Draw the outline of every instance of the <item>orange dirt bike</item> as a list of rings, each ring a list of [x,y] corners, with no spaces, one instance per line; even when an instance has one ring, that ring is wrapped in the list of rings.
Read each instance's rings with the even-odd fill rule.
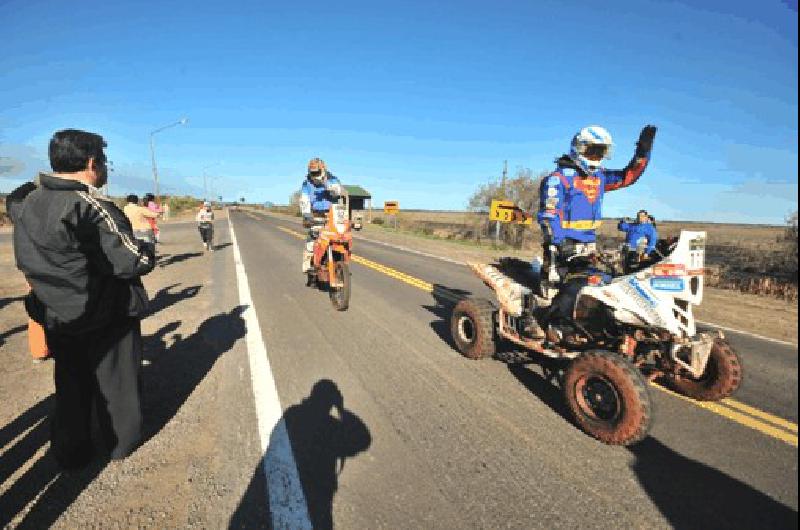
[[[352,245],[352,230],[349,218],[349,197],[345,192],[340,198],[338,203],[331,204],[325,224],[319,231],[319,235],[314,242],[311,268],[308,272],[308,286],[315,285],[320,287],[326,284],[332,304],[338,311],[346,311],[349,306],[351,290],[351,276],[349,268]]]

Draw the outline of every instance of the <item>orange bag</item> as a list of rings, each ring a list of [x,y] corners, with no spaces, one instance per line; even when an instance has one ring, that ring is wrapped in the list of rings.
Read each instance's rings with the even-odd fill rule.
[[[31,319],[29,319],[28,326],[28,343],[31,356],[35,359],[46,359],[50,357],[50,352],[47,345],[43,327],[38,323]]]

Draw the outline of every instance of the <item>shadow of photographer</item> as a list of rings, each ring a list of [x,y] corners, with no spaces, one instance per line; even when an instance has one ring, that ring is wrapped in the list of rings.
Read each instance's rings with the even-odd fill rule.
[[[372,438],[368,427],[357,415],[344,406],[344,399],[336,383],[327,379],[321,379],[313,386],[309,395],[299,403],[288,408],[271,435],[270,444],[264,457],[255,470],[250,484],[230,522],[229,528],[269,528],[270,524],[268,506],[264,499],[274,502],[282,497],[282,491],[267,491],[265,476],[282,457],[281,431],[284,426],[288,434],[312,525],[317,529],[333,528],[332,503],[339,485],[339,478],[349,460],[370,447]]]

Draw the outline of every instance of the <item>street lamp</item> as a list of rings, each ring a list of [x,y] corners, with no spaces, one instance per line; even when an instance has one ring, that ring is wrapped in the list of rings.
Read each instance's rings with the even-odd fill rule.
[[[204,200],[208,200],[209,194],[208,196],[208,191],[207,174],[206,172],[209,168],[217,166],[222,164],[221,160],[220,162],[216,162],[208,165],[203,168],[203,172],[204,194]]]
[[[152,164],[156,201],[160,200],[158,176],[154,148],[154,135],[157,133],[169,128],[180,125],[185,125],[189,119],[184,117],[176,122],[166,125],[155,130],[150,133],[150,144]]]

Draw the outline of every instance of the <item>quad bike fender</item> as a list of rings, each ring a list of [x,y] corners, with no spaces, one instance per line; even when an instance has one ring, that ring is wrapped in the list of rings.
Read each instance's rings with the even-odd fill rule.
[[[671,358],[677,365],[685,369],[695,378],[699,378],[704,374],[715,340],[715,338],[705,333],[701,333],[693,340],[687,340],[683,342],[678,342],[673,344],[671,350]]]

